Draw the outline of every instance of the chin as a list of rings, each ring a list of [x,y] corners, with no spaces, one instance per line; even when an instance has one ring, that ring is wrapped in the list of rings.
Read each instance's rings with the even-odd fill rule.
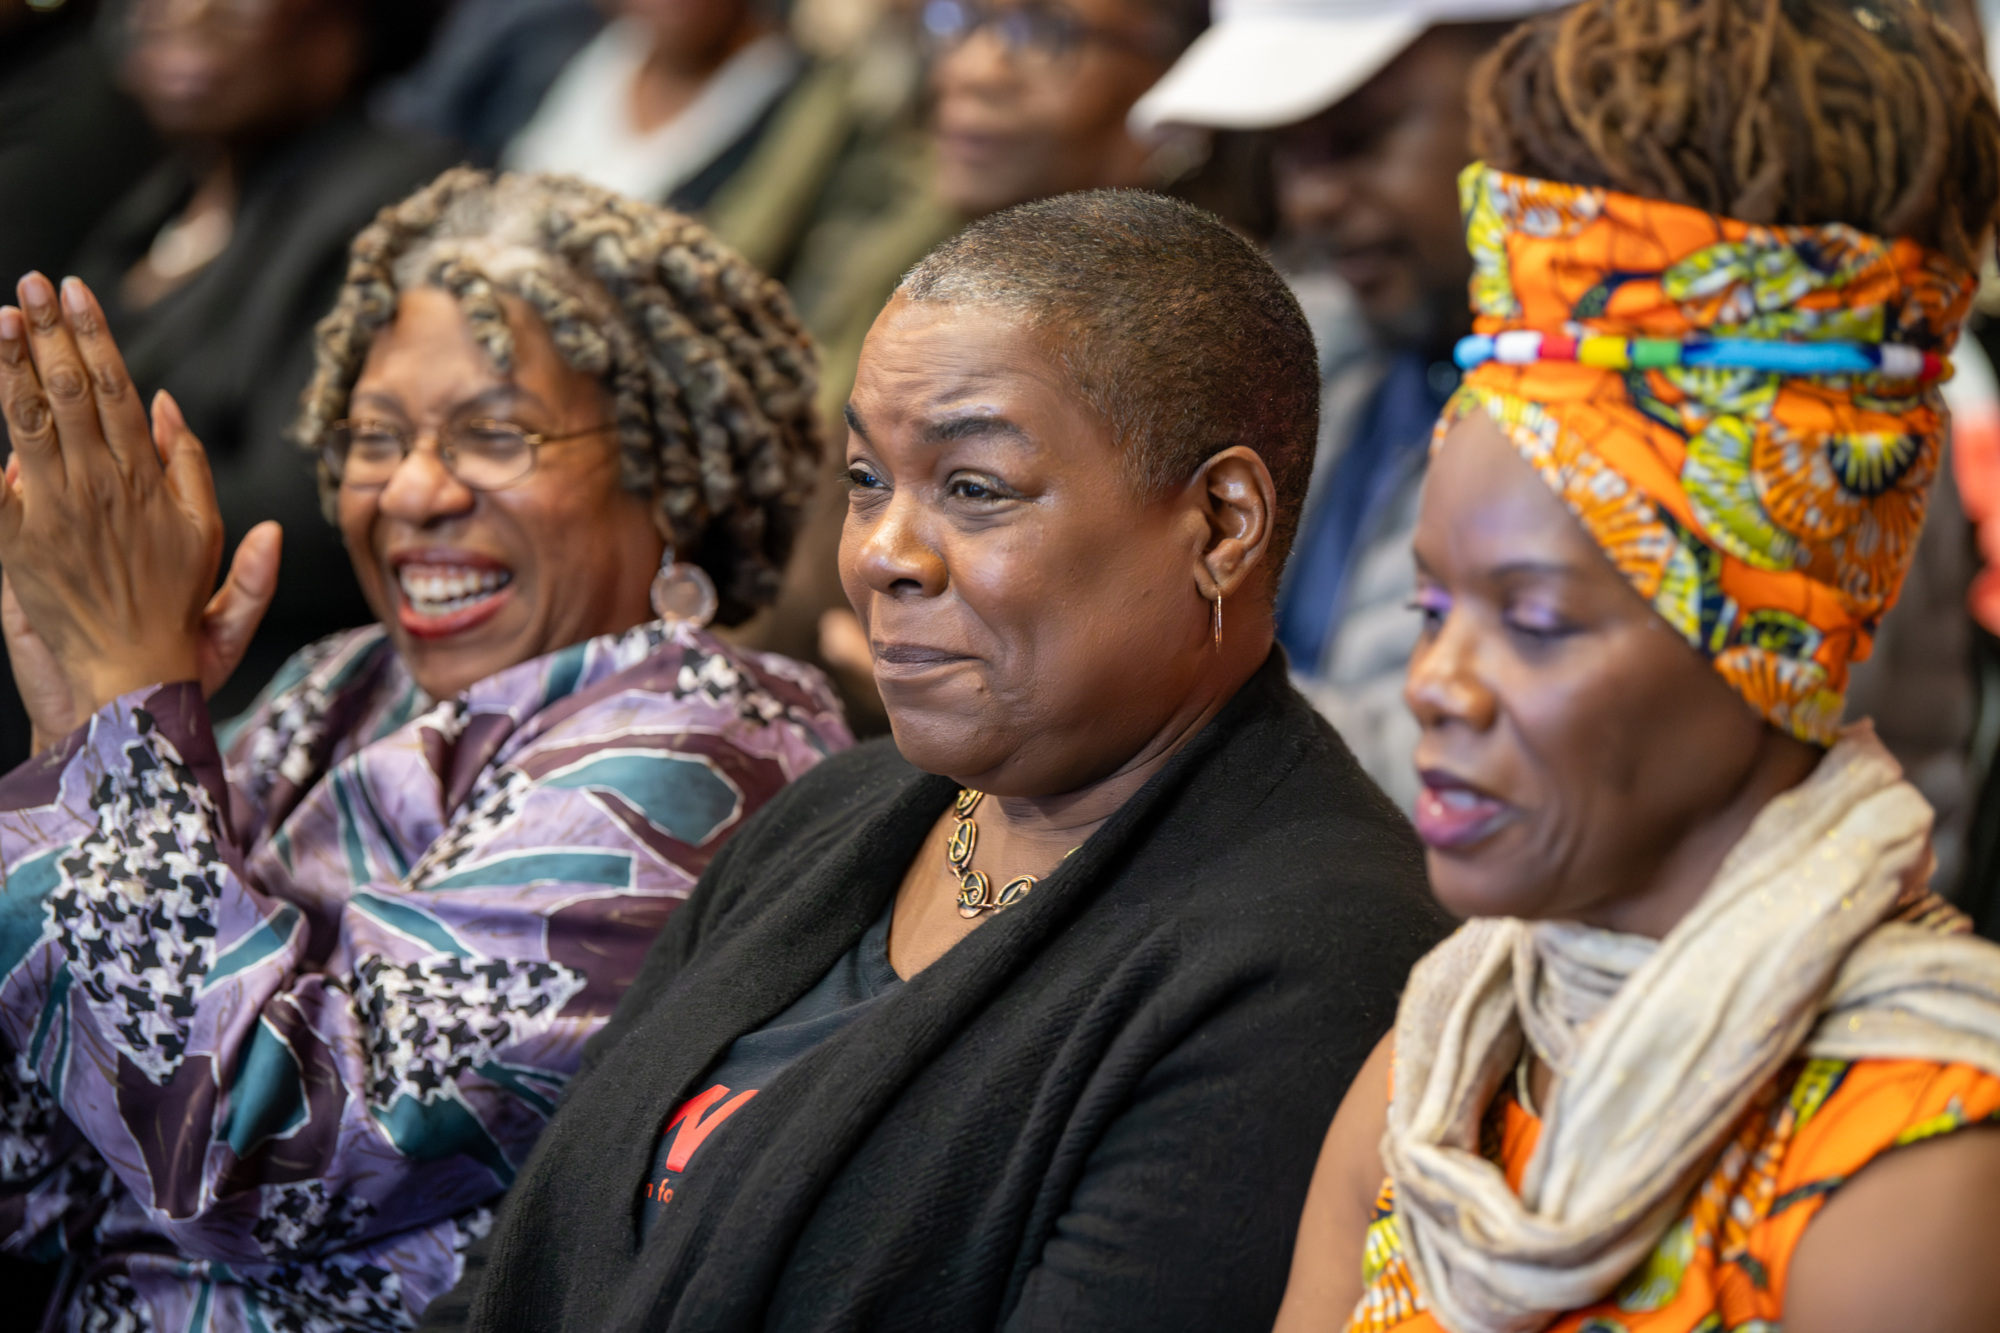
[[[1002,765],[1011,749],[1000,740],[995,730],[980,725],[977,719],[960,710],[931,708],[899,708],[891,704],[887,708],[893,739],[903,758],[921,771],[967,782]]]
[[[412,676],[425,693],[435,700],[451,698],[479,682],[528,658],[533,654],[513,653],[495,647],[418,639],[399,633],[397,645]]]
[[[1447,912],[1459,919],[1506,917],[1537,919],[1548,915],[1548,888],[1539,875],[1524,873],[1523,868],[1500,859],[1431,850],[1426,853],[1427,870],[1434,897]]]

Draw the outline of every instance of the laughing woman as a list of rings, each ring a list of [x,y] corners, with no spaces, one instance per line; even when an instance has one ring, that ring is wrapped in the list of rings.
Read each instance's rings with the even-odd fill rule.
[[[11,1248],[65,1262],[63,1327],[403,1329],[446,1287],[660,926],[732,831],[785,784],[850,739],[821,680],[795,663],[730,650],[703,627],[742,618],[771,597],[816,455],[813,356],[780,291],[682,217],[569,181],[455,171],[381,216],[355,243],[347,286],[319,334],[319,366],[301,428],[378,624],[324,641],[293,660],[242,722],[218,736],[203,700],[230,668],[273,585],[277,532],[253,532],[212,602],[222,539],[202,451],[164,396],[146,417],[87,289],[30,276],[0,317],[0,394],[20,464],[0,496],[9,649],[44,748],[0,786],[0,1235]]]
[[[1459,347],[1470,374],[1447,410],[1414,541],[1426,628],[1408,673],[1431,880],[1444,904],[1472,920],[1414,969],[1394,1030],[1332,1124],[1305,1215],[1280,1333],[1722,1333],[1964,1333],[1993,1328],[2000,1305],[2000,953],[1928,890],[1932,812],[1866,724],[1841,725],[1846,675],[1896,597],[1915,548],[1945,429],[1938,390],[2000,202],[2000,119],[1986,75],[1926,5],[1887,0],[1805,6],[1754,0],[1587,0],[1515,32],[1474,80],[1474,120],[1488,160],[1463,177],[1479,334]]]

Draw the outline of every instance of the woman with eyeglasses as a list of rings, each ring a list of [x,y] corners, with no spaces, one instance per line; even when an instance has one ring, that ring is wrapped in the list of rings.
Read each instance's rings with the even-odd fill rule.
[[[0,316],[0,400],[17,449],[0,501],[6,643],[36,727],[40,754],[0,783],[0,1241],[63,1265],[63,1327],[405,1329],[446,1288],[656,934],[720,846],[784,785],[850,739],[822,679],[786,659],[732,650],[705,627],[739,622],[772,597],[819,450],[813,354],[781,291],[684,217],[567,179],[453,171],[382,215],[355,241],[345,287],[325,322],[299,433],[320,458],[322,490],[379,624],[323,640],[292,659],[245,717],[218,729],[203,702],[235,665],[273,586],[279,534],[269,524],[246,539],[213,597],[223,540],[204,454],[169,395],[141,404],[88,288],[29,276]]]

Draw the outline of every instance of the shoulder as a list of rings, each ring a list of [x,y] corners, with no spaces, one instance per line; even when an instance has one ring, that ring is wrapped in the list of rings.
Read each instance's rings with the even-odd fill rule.
[[[704,631],[655,624],[639,627],[623,635],[587,641],[548,658],[544,698],[572,697],[553,708],[543,732],[550,738],[582,729],[596,731],[630,725],[686,729],[763,754],[769,749],[771,732],[794,738],[802,754],[784,756],[789,778],[825,755],[849,748],[853,742],[840,703],[823,676],[813,667],[782,656],[738,648]]]
[[[280,194],[285,202],[271,213],[300,235],[331,245],[337,241],[343,255],[354,234],[383,207],[395,203],[462,159],[462,153],[444,140],[413,131],[378,124],[355,111],[341,114],[298,140],[250,189],[265,186],[264,195]]]
[[[1452,925],[1430,895],[1422,847],[1406,817],[1368,776],[1336,732],[1281,675],[1225,744],[1218,747],[1161,817],[1148,860],[1180,865],[1186,909],[1226,934],[1267,935],[1338,955],[1387,952],[1386,961],[1405,969],[1424,951],[1445,937]]]
[[[1784,1285],[1784,1326],[1795,1333],[1847,1333],[1889,1327],[1920,1333],[1986,1326],[2000,1301],[2000,1272],[1989,1262],[1991,1237],[2000,1226],[2000,1081],[1971,1067],[1911,1061],[1862,1061],[1848,1067],[1788,1156],[1798,1158],[1797,1173],[1812,1177],[1780,1196],[1772,1211],[1805,1195],[1807,1212]]]
[[[1774,1112],[1779,1123],[1791,1127],[1792,1140],[1779,1166],[1779,1203],[1816,1194],[1831,1194],[1880,1155],[2000,1117],[2000,1079],[1966,1064],[1943,1064],[1919,1060],[1865,1060],[1853,1062],[1808,1060]]]

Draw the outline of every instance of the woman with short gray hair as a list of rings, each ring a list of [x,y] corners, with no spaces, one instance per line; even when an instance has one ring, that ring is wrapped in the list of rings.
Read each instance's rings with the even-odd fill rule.
[[[1385,1029],[1407,966],[1440,932],[1408,826],[1289,683],[1272,631],[1272,595],[1311,467],[1319,387],[1312,339],[1295,301],[1258,251],[1209,213],[1151,194],[1107,191],[1062,196],[984,218],[918,264],[870,330],[850,404],[841,580],[865,631],[895,736],[834,758],[778,799],[712,866],[607,1025],[458,1291],[426,1315],[493,1333],[622,1330],[1268,1330],[1317,1140],[1375,1035]]]

